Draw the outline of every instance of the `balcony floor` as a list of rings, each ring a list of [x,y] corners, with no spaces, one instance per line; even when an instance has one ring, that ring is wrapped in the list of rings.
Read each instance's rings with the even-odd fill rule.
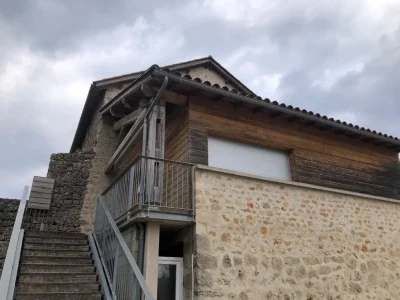
[[[194,223],[193,210],[164,207],[148,205],[143,205],[140,207],[137,205],[132,208],[126,213],[116,219],[116,222],[120,228],[124,228],[134,223],[143,222],[157,222],[166,225],[176,227],[186,226],[190,224]]]

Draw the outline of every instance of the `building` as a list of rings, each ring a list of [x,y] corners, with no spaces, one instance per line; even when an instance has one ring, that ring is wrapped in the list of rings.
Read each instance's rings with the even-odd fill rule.
[[[96,81],[91,85],[73,142],[69,153],[52,155],[47,178],[55,179],[50,205],[42,222],[49,231],[103,232],[103,246],[107,244],[105,218],[107,209],[116,223],[145,279],[150,292],[162,299],[395,299],[400,291],[400,252],[399,217],[400,183],[398,155],[400,151],[400,139],[390,136],[257,96],[210,56],[161,68],[155,65],[144,71]],[[136,285],[124,277],[117,277],[122,287]]]

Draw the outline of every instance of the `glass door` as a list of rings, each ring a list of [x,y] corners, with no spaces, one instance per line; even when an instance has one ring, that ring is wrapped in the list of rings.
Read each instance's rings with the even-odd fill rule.
[[[183,282],[183,259],[174,257],[159,257],[158,270],[158,279],[157,300],[183,300],[182,294]]]

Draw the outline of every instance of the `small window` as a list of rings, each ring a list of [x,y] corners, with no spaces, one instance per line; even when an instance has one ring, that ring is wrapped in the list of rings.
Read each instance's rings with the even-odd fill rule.
[[[209,166],[236,171],[255,175],[289,181],[291,180],[289,159],[287,153],[283,151],[274,150],[224,139],[212,137],[208,137],[208,162]]]

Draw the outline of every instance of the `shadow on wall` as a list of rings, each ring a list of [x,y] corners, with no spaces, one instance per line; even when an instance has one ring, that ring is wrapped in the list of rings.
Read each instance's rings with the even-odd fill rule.
[[[386,197],[400,199],[400,161],[395,163],[391,164],[384,165],[382,170],[377,172],[378,177],[379,176],[383,178],[382,179],[386,181],[386,185],[390,188],[386,191],[385,195],[387,193]]]

